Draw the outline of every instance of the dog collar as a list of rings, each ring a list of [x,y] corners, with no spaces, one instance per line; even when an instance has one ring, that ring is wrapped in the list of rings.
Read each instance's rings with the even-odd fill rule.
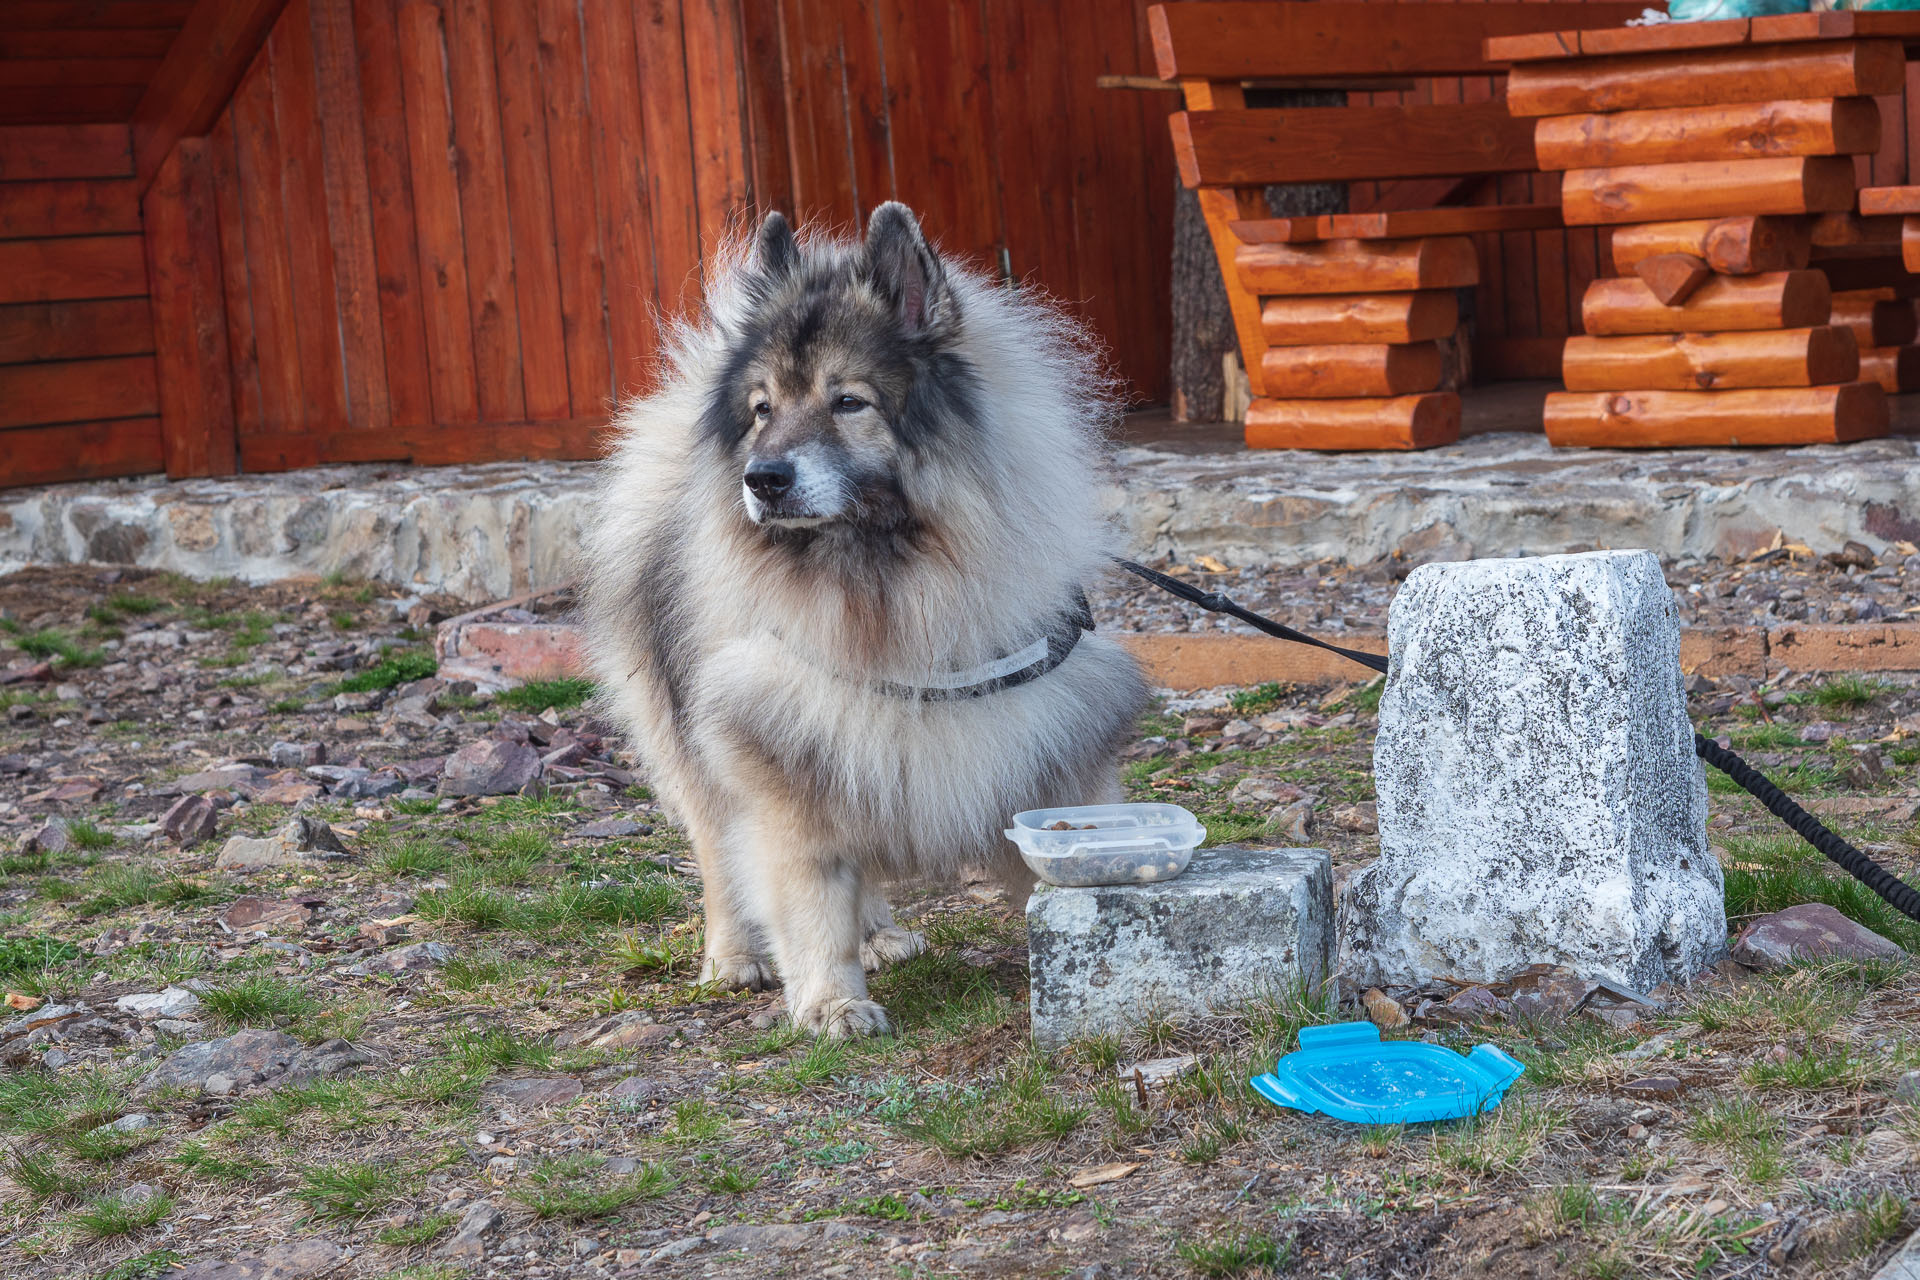
[[[1084,591],[1075,587],[1072,606],[1046,634],[1015,651],[970,668],[941,675],[917,686],[883,682],[875,687],[887,696],[922,702],[954,701],[981,697],[1027,684],[1059,666],[1077,645],[1082,633],[1094,630],[1093,616]]]

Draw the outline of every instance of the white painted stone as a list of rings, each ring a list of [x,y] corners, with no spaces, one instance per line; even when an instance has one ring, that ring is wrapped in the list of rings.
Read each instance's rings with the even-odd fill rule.
[[[1677,610],[1654,555],[1625,551],[1423,566],[1412,573],[1390,609],[1390,670],[1380,707],[1374,760],[1382,857],[1355,876],[1342,898],[1340,922],[1341,977],[1359,987],[1418,982],[1436,975],[1489,982],[1535,962],[1556,963],[1642,991],[1668,980],[1689,980],[1726,953],[1721,872],[1705,840],[1706,792],[1681,685]]]
[[[1186,1020],[1267,995],[1284,995],[1320,981],[1328,972],[1333,935],[1330,856],[1323,850],[1295,848],[1256,850],[1230,846],[1198,851],[1186,871],[1173,880],[1147,885],[1082,888],[1038,887],[1028,902],[1032,1037],[1043,1048],[1086,1037],[1137,1028],[1153,1017]]]

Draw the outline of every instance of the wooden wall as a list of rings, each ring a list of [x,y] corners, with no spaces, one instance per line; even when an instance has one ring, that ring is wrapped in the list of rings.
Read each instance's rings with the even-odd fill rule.
[[[162,457],[153,336],[129,133],[125,124],[0,126],[0,457],[3,482],[20,484],[159,471]]]
[[[1048,289],[1093,326],[1140,403],[1164,402],[1168,393],[1173,170],[1165,117],[1178,106],[1173,94],[1098,88],[1101,74],[1154,74],[1143,0],[742,0],[754,185],[759,204],[852,229],[880,202],[896,198],[915,208],[944,250]]]
[[[657,342],[655,313],[682,311],[697,295],[701,255],[748,203],[731,0],[292,0],[210,135],[240,468],[261,471],[330,462],[408,458],[424,463],[544,456],[589,457],[616,393],[642,383]]]

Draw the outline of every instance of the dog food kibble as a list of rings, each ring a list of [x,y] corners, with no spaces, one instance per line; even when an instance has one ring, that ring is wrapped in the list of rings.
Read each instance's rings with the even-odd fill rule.
[[[1062,820],[1048,826],[1044,829],[1052,831],[1085,830],[1098,830],[1096,824],[1087,824],[1080,826],[1075,826]]]
[[[1063,883],[1078,885],[1122,884],[1131,881],[1150,882],[1172,878],[1183,870],[1181,858],[1171,853],[1159,854],[1144,862],[1138,850],[1107,854],[1084,852],[1056,870]]]

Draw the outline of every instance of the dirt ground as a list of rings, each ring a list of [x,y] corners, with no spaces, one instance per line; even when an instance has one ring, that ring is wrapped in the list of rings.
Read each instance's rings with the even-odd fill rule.
[[[0,1274],[23,1277],[254,1276],[810,1276],[1867,1277],[1920,1217],[1920,975],[1900,961],[1817,964],[1759,975],[1733,964],[1657,1005],[1574,1011],[1505,987],[1456,1001],[1457,986],[1383,993],[1413,1020],[1390,1035],[1501,1045],[1529,1068],[1499,1109],[1474,1122],[1407,1128],[1351,1126],[1274,1109],[1243,1083],[1294,1046],[1301,1025],[1365,1016],[1333,999],[1291,1000],[1041,1056],[1029,1050],[1022,913],[986,884],[903,889],[895,899],[931,949],[873,979],[901,1034],[854,1044],[801,1040],[777,1022],[777,997],[696,989],[700,889],[684,846],[576,687],[561,682],[491,698],[433,677],[426,630],[451,605],[339,581],[253,587],[62,569],[0,577],[0,982],[16,1011],[0,1022]],[[1230,690],[1157,708],[1124,764],[1131,792],[1186,804],[1225,842],[1309,843],[1332,850],[1340,878],[1376,854],[1370,758],[1376,688]],[[1692,680],[1693,715],[1903,876],[1920,863],[1920,690],[1888,681],[1796,678],[1778,690]],[[1827,901],[1912,950],[1920,931],[1835,874],[1723,779],[1710,779],[1711,828],[1736,922],[1801,901]],[[493,781],[531,759],[539,776],[512,795],[451,796],[447,757],[484,740]],[[297,812],[329,823],[345,854],[241,839],[280,831]],[[158,828],[163,813],[204,794],[216,830],[187,849]],[[1811,571],[1798,602],[1822,608],[1869,570]],[[1187,1056],[1164,1084],[1134,1083],[1134,1063]],[[218,870],[237,849],[267,866]]]

